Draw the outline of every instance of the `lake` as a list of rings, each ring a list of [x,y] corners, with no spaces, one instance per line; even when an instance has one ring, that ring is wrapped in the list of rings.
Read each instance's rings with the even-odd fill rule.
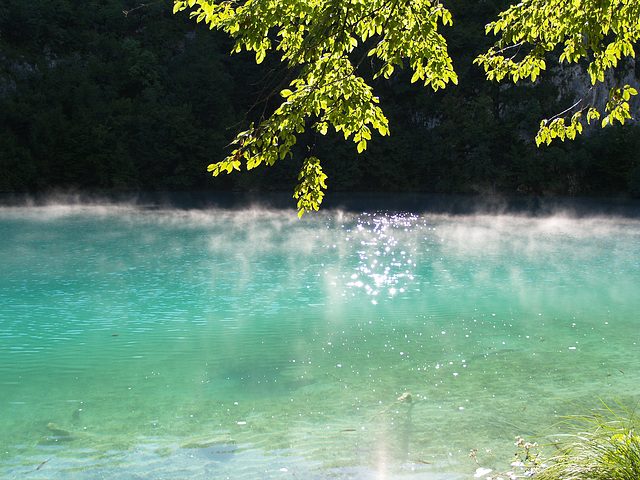
[[[295,211],[269,207],[209,206],[174,208],[165,204],[71,202],[0,206],[0,476],[57,479],[335,479],[408,479],[447,480],[472,478],[477,466],[467,454],[475,447],[490,469],[508,466],[516,434],[544,444],[562,430],[556,424],[560,416],[600,406],[598,398],[636,404],[640,373],[640,220],[634,216],[568,211],[449,213],[417,204],[395,211],[326,209],[298,220]]]

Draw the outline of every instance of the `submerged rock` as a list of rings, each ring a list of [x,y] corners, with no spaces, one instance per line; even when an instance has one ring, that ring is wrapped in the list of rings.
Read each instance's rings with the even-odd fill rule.
[[[44,427],[49,433],[49,435],[39,441],[37,445],[43,446],[47,446],[54,445],[61,442],[67,442],[75,440],[75,438],[72,432],[59,427],[53,423],[49,423]]]
[[[401,395],[401,396],[397,398],[397,401],[400,402],[412,403],[412,397],[411,393],[407,392],[406,392]]]
[[[54,436],[65,437],[71,437],[73,436],[71,432],[67,430],[60,428],[56,425],[53,423],[49,423],[46,425],[46,429],[50,431]]]
[[[207,439],[193,440],[181,446],[180,448],[187,449],[195,449],[206,448],[216,446],[235,444],[237,442],[234,440],[226,437],[224,438],[211,438]]]

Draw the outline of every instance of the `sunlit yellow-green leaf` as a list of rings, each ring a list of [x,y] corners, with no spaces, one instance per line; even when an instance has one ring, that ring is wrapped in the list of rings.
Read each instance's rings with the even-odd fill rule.
[[[380,136],[389,134],[389,125],[371,85],[358,68],[363,58],[370,57],[375,77],[390,78],[398,69],[411,68],[411,82],[421,81],[435,91],[458,81],[441,28],[452,24],[453,16],[438,0],[253,0],[241,2],[214,0],[175,0],[174,13],[190,8],[191,17],[228,34],[234,41],[233,52],[252,51],[260,64],[274,49],[288,71],[285,82],[264,95],[269,99],[280,98],[282,104],[266,108],[261,121],[236,136],[233,151],[227,158],[208,167],[213,175],[240,169],[242,161],[250,168],[263,164],[270,165],[285,157],[309,123],[321,134],[326,134],[330,126],[354,143],[356,152],[364,151],[374,128]],[[635,56],[634,47],[640,39],[640,0],[523,0],[512,5],[486,26],[486,33],[497,36],[496,43],[473,62],[483,67],[489,80],[536,81],[545,69],[548,58],[586,65],[592,84],[603,82],[607,73]],[[536,140],[537,145],[548,144],[554,139],[573,138],[582,131],[582,117],[571,115],[587,110],[587,123],[600,118],[600,113],[583,100],[541,124]],[[295,191],[299,212],[315,210],[322,201],[325,178],[317,158],[302,159],[300,182]],[[621,123],[631,116],[628,103],[636,90],[626,85],[610,98],[603,126],[615,120]]]

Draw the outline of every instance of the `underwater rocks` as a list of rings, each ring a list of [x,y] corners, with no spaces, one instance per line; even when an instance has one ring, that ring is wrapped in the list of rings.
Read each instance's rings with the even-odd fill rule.
[[[57,444],[61,442],[68,442],[72,441],[76,439],[71,431],[59,427],[53,423],[48,423],[45,427],[45,431],[47,432],[47,436],[39,441],[37,445],[44,446],[48,446]]]

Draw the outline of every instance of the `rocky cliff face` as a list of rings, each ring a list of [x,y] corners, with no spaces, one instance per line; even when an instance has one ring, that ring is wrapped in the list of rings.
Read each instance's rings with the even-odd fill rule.
[[[589,107],[594,107],[603,112],[608,101],[611,88],[620,87],[627,85],[631,86],[640,92],[640,80],[637,75],[637,63],[635,59],[628,58],[614,71],[609,71],[605,77],[605,81],[592,84],[589,74],[583,66],[576,64],[564,64],[553,68],[552,75],[549,79],[558,89],[558,102],[567,99],[574,102],[583,101],[582,105]],[[629,123],[638,123],[637,112],[640,112],[640,95],[635,95],[629,102],[631,111],[636,113]]]

